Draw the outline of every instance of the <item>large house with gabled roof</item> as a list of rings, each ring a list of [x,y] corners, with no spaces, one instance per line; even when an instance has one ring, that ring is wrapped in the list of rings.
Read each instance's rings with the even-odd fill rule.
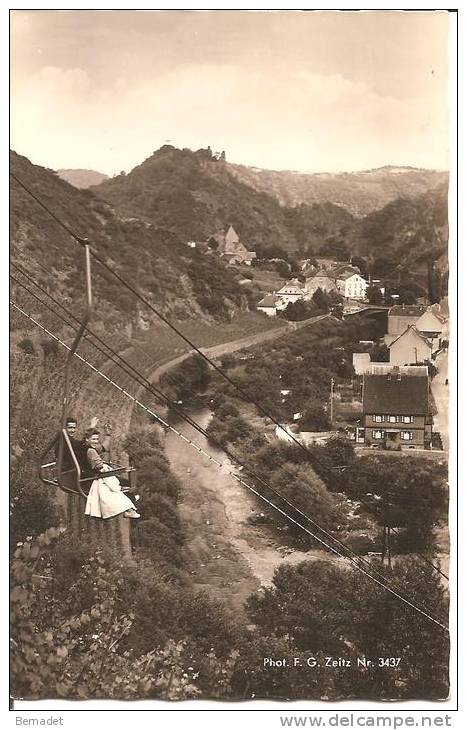
[[[422,305],[395,305],[390,308],[388,312],[388,324],[387,333],[385,336],[385,342],[388,346],[400,335],[406,331],[409,325],[415,325],[420,318],[426,311],[426,306]]]
[[[407,365],[430,362],[433,350],[433,344],[431,340],[423,335],[414,325],[409,325],[405,331],[393,340],[389,346],[389,362],[393,365]]]
[[[428,373],[419,374],[419,368],[402,369],[395,367],[389,371],[379,374],[364,374],[362,398],[363,404],[363,417],[362,426],[357,429],[357,443],[362,442],[369,446],[375,445],[389,449],[431,448],[432,430],[432,417],[430,408],[429,385]]]

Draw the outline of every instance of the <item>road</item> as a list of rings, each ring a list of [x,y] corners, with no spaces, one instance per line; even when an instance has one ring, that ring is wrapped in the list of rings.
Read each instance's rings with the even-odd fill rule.
[[[292,323],[286,327],[269,330],[250,336],[204,348],[200,348],[205,355],[212,359],[244,349],[249,348],[262,343],[291,333],[306,326],[310,326],[330,316],[329,314],[324,314],[296,323]],[[148,378],[153,383],[157,382],[164,373],[187,358],[187,357],[195,351],[190,351],[157,366],[152,370]],[[144,387],[139,387],[137,396],[139,399],[144,391]]]
[[[448,376],[448,355],[445,350],[436,358],[435,365],[438,370],[438,374],[433,379],[431,383],[431,389],[436,405],[437,413],[434,417],[434,430],[440,433],[444,449],[448,454],[449,450],[449,387],[445,383]]]

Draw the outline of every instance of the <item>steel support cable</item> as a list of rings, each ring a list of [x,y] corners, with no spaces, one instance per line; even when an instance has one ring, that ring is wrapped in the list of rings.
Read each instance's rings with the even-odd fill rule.
[[[343,549],[348,552],[351,557],[372,567],[370,563],[355,553],[342,542],[328,532],[280,493],[275,490],[258,474],[236,456],[228,451],[218,440],[213,437],[163,392],[159,389],[123,358],[88,327],[88,333],[83,336],[100,352],[116,364],[127,374],[159,400],[163,402],[196,430],[209,440],[240,466],[248,471],[250,475],[259,481],[270,490],[273,494],[320,530]],[[24,284],[11,275],[12,281],[19,285],[69,327],[76,329],[76,325],[68,321],[48,304],[41,299]],[[66,312],[67,316],[79,323],[79,320],[51,295],[19,267],[13,265],[30,280],[45,294],[61,308]],[[105,349],[99,346],[88,336],[90,335],[103,345]]]
[[[86,335],[84,336],[96,349],[114,362],[128,375],[157,398],[171,408],[184,420],[196,430],[212,442],[239,466],[247,470],[250,476],[257,480],[285,504],[290,507],[299,515],[305,519],[348,554],[346,557],[360,564],[364,564],[374,573],[391,586],[390,579],[375,569],[374,565],[364,558],[358,555],[341,541],[317,523],[299,508],[276,490],[258,474],[236,456],[232,454],[218,441],[213,437],[165,394],[148,380],[135,368],[117,353],[97,335],[88,328],[88,332],[104,346],[106,352]],[[42,300],[26,286],[11,276],[12,280],[24,288],[27,292],[69,326],[76,329],[76,325],[66,321],[63,316],[55,311],[52,307]],[[40,290],[66,312],[67,316],[75,320],[78,325],[80,321],[41,286],[35,282],[29,274],[22,272]],[[22,271],[20,266],[14,265],[18,270]],[[118,358],[119,362],[114,358]]]
[[[341,541],[323,528],[305,513],[276,490],[259,475],[248,466],[242,463],[236,456],[231,454],[223,445],[210,435],[182,409],[157,388],[135,368],[117,353],[104,341],[97,335],[88,329],[88,332],[106,348],[106,352],[87,337],[89,341],[96,349],[114,362],[128,375],[133,378],[136,382],[161,400],[172,409],[183,419],[206,438],[210,440],[223,451],[241,467],[246,469],[250,476],[257,480],[285,504],[290,507],[299,515],[305,519],[348,554],[347,558],[359,564],[363,564],[390,586],[394,584],[394,580],[390,581],[388,577],[376,570],[373,564],[353,551]],[[12,264],[16,268],[43,293],[61,308],[70,317],[79,325],[80,321],[66,307],[53,297],[25,271],[20,266]],[[60,319],[65,322],[65,318],[24,285],[11,276],[12,280],[19,284],[37,300],[51,311]],[[66,321],[67,326],[77,328]],[[114,357],[121,361],[117,362]],[[128,372],[129,367],[132,372]]]
[[[302,525],[259,492],[232,470],[229,474],[237,481],[273,508],[332,552],[341,558],[348,561],[355,568],[392,595],[429,620],[449,632],[449,628],[440,621],[400,594],[376,578],[350,558],[342,554],[336,549]],[[110,384],[144,410],[197,451],[222,468],[224,464],[213,457],[193,441],[189,439],[131,394],[102,372],[91,363],[76,352],[75,354],[77,358],[106,380]],[[43,331],[69,351],[70,347],[15,303],[11,301],[12,306]]]
[[[100,256],[90,249],[91,255],[107,270],[114,276],[139,299],[147,306],[185,341],[226,380],[235,388],[240,392],[245,399],[254,405],[278,427],[287,434],[289,438],[314,460],[322,466],[324,466],[318,458],[316,454],[312,454],[303,444],[285,429],[285,428],[245,391],[237,384],[220,368],[180,331],[144,297],[137,291],[133,285],[129,283],[117,272],[108,265]],[[79,236],[57,216],[26,186],[11,172],[11,176],[65,231],[81,245],[83,245],[88,242],[85,238]],[[332,537],[333,540],[343,545],[337,538]],[[305,518],[313,523],[312,519],[305,515]],[[277,495],[284,501],[287,502],[281,495]],[[323,530],[318,524],[318,529]],[[344,546],[345,549],[349,551],[348,547]],[[291,505],[297,511],[295,506]]]
[[[316,456],[292,434],[274,417],[246,391],[234,381],[195,344],[187,337],[166,317],[137,290],[134,285],[129,282],[103,260],[91,247],[90,252],[94,259],[98,262],[138,299],[143,303],[179,336],[219,374],[242,395],[243,399],[253,404],[264,416],[268,418],[279,428],[298,446],[313,459],[318,460]],[[89,241],[78,235],[66,224],[23,183],[10,171],[10,176],[64,229],[78,244],[83,245]]]

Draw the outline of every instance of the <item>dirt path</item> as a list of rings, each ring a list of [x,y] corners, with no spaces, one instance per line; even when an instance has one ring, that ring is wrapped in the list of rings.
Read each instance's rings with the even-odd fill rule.
[[[256,498],[215,464],[196,452],[174,434],[169,432],[166,437],[166,452],[172,468],[182,483],[182,499],[179,505],[179,511],[186,539],[184,551],[185,568],[192,575],[194,588],[206,590],[210,596],[228,604],[231,609],[241,610],[245,599],[262,585],[270,585],[276,567],[285,563],[293,564],[312,559],[333,560],[332,556],[319,550],[289,552],[278,544],[264,527],[248,525],[247,518],[258,509]],[[176,425],[187,436],[193,439],[214,457],[222,461],[226,460],[226,456],[186,423]],[[194,420],[205,428],[210,418],[209,412],[205,410],[191,415]]]

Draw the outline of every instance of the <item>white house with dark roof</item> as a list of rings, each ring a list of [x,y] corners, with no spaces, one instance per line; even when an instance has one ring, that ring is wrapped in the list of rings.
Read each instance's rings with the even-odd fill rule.
[[[349,271],[339,274],[336,278],[336,285],[339,292],[343,297],[352,299],[363,300],[366,298],[366,291],[368,287],[368,284],[364,278],[358,273]]]

